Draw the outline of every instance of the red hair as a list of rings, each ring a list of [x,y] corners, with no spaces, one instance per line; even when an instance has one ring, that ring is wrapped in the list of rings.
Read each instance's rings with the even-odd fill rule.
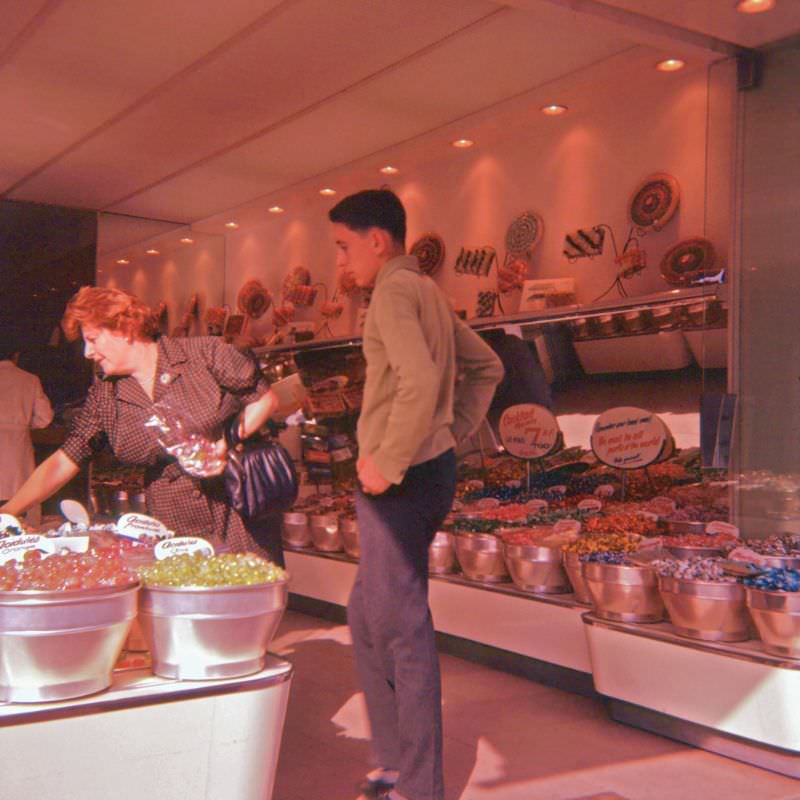
[[[160,333],[156,317],[151,309],[134,296],[121,290],[84,286],[68,302],[62,321],[62,327],[68,340],[73,341],[79,338],[83,325],[89,325],[114,331],[137,340],[155,340]]]

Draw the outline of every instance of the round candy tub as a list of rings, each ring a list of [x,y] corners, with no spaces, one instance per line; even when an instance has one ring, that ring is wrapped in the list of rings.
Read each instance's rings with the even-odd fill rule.
[[[630,622],[658,622],[663,619],[665,610],[658,588],[657,577],[654,569],[647,567],[607,564],[600,562],[586,562],[583,566],[583,573],[592,599],[593,611],[599,617],[617,621]]]
[[[434,574],[448,574],[456,572],[458,568],[453,534],[446,531],[438,531],[435,535],[429,547],[429,573]]]
[[[567,575],[562,564],[562,555],[558,548],[525,544],[504,544],[505,562],[515,586],[522,591],[545,594],[567,593],[571,590]]]
[[[504,561],[502,541],[497,537],[490,534],[474,534],[464,533],[456,536],[456,550],[458,561],[465,576],[469,579],[477,582],[492,583],[505,582],[509,580],[509,574]]]
[[[69,591],[18,591],[0,592],[0,699],[7,702],[44,702],[69,699],[99,692],[110,686],[113,667],[121,651],[136,614],[136,600],[139,584],[135,582],[125,586]]]
[[[677,559],[687,560],[694,557],[706,558],[724,555],[724,549],[717,547],[707,547],[691,545],[672,545],[665,542],[664,549]]]
[[[583,562],[581,562],[579,554],[572,552],[563,552],[563,564],[577,602],[584,605],[592,605],[592,598],[583,573]]]
[[[315,514],[310,517],[310,528],[313,545],[316,549],[326,552],[341,552],[343,549],[343,545],[339,522],[339,517],[335,514]]]
[[[359,535],[357,519],[350,517],[342,517],[339,526],[343,546],[345,553],[356,560],[360,557]]]
[[[676,633],[687,638],[703,640],[730,642],[744,641],[750,638],[750,618],[747,612],[744,587],[736,583],[713,581],[706,581],[660,576],[658,580],[661,595]]]
[[[290,548],[306,548],[312,546],[312,541],[308,515],[300,512],[288,512],[283,514],[282,523],[282,534],[283,544]]]
[[[263,668],[267,649],[286,607],[288,598],[287,579],[279,582],[237,586],[211,587],[144,587],[140,594],[139,614],[143,632],[150,646],[153,672],[165,678],[196,680],[239,677],[257,672]]]
[[[795,658],[800,658],[800,592],[785,592],[764,590],[745,586],[746,603],[763,643],[765,651],[773,654]]]

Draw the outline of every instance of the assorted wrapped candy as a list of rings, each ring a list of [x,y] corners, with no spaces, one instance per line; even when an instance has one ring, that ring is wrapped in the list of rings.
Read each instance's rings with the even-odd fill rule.
[[[576,553],[580,556],[606,552],[630,553],[639,549],[642,538],[634,534],[614,534],[587,536],[567,544],[562,548],[564,552]]]
[[[599,551],[581,555],[580,560],[585,563],[602,563],[614,565],[629,566],[634,566],[627,554],[623,552],[609,551]]]
[[[766,591],[793,592],[800,591],[800,570],[781,568],[769,568],[759,575],[742,579],[742,583],[746,586]]]
[[[776,536],[771,536],[765,539],[747,539],[742,542],[743,545],[758,554],[769,556],[796,556],[800,557],[800,535],[794,534],[783,534]]]
[[[687,580],[734,583],[737,579],[733,576],[725,573],[720,558],[712,557],[693,557],[689,559],[678,559],[664,558],[653,561],[652,565],[661,576]]]
[[[0,591],[38,590],[43,591],[67,591],[131,585],[137,580],[136,574],[130,570],[119,554],[112,552],[100,552],[56,554],[43,558],[39,550],[31,550],[25,554],[22,562],[10,561],[0,567]]]

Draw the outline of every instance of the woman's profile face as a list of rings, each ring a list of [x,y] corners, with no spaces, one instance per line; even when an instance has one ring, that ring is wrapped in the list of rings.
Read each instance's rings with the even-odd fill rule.
[[[107,328],[85,325],[81,328],[84,342],[84,356],[96,363],[105,375],[127,375],[131,374],[135,365],[132,362],[132,346],[125,335]]]

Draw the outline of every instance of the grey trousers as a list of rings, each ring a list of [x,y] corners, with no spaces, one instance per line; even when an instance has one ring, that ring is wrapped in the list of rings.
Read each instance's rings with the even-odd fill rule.
[[[358,674],[364,691],[372,734],[374,765],[399,770],[398,791],[412,800],[443,800],[441,687],[438,657],[428,602],[428,547],[453,503],[456,473],[453,450],[409,469],[402,484],[377,497],[357,493],[356,502],[360,544],[360,564],[348,605],[348,620],[351,630]]]

